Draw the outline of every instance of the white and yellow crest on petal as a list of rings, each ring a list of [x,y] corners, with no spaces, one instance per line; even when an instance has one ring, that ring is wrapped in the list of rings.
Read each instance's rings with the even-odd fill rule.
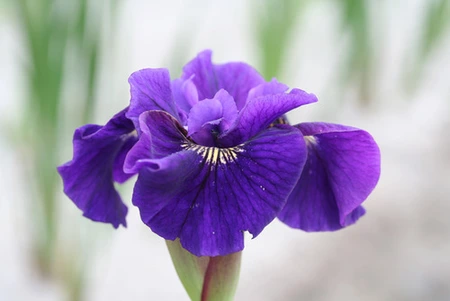
[[[193,151],[200,155],[205,161],[205,163],[214,165],[221,164],[225,164],[230,163],[236,160],[238,153],[245,151],[241,146],[237,146],[228,148],[222,148],[211,146],[204,146],[191,143],[186,143],[182,145],[183,149]]]

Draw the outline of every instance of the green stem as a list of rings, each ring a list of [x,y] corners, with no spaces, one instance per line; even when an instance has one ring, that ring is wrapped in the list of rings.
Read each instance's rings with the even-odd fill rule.
[[[204,279],[201,298],[201,301],[228,301],[233,300],[238,282],[241,258],[241,252],[237,252],[226,256],[211,257],[206,272]]]
[[[236,289],[238,283],[241,259],[241,252],[230,254],[225,256],[207,257],[198,257],[185,250],[178,240],[172,241],[166,241],[172,260],[178,275],[183,285],[191,300],[196,301],[226,301],[233,300]]]
[[[174,241],[165,240],[174,265],[177,273],[183,285],[191,300],[200,300],[203,282],[203,279],[207,269],[209,261],[209,257],[198,257],[191,254],[182,247],[178,239]]]

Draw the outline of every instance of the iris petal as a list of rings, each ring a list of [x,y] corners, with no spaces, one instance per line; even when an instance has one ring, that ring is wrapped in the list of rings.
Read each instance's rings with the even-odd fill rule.
[[[218,87],[227,91],[234,99],[239,110],[245,105],[250,90],[255,87],[264,83],[265,83],[264,79],[254,68],[247,64],[240,62],[225,63],[227,64],[214,65],[214,69],[217,79]]]
[[[302,105],[312,103],[317,101],[316,95],[297,89],[293,89],[290,93],[284,94],[266,95],[250,99],[239,113],[235,123],[218,139],[221,146],[227,147],[239,144],[249,139],[270,125],[274,121],[281,116],[291,110]]]
[[[151,110],[162,110],[167,112],[176,118],[181,119],[178,109],[173,99],[171,87],[170,76],[167,69],[145,69],[135,72],[129,77],[130,91],[131,97],[129,110],[126,115],[128,118],[132,120],[139,132],[140,131],[138,119],[141,113]]]
[[[128,153],[125,160],[124,169],[126,173],[137,173],[146,164],[149,159],[159,159],[165,157],[169,154],[175,153],[182,150],[182,144],[186,142],[185,136],[187,133],[178,123],[175,119],[166,113],[161,111],[149,111],[142,114],[139,119],[142,132],[138,142],[134,146]]]
[[[274,78],[269,82],[265,82],[251,89],[248,94],[248,98],[247,101],[254,98],[259,97],[266,95],[270,95],[279,94],[286,92],[289,88],[287,85],[280,83]]]
[[[196,57],[184,66],[183,70],[182,79],[185,80],[191,79],[197,89],[198,95],[198,99],[201,100],[208,98],[212,98],[219,89],[211,60],[212,53],[211,50],[205,50],[197,55]]]
[[[211,132],[214,126],[218,127],[222,119],[223,111],[221,102],[217,99],[205,99],[196,104],[191,110],[189,115],[188,122],[188,135],[192,137],[198,144],[213,146],[214,144],[214,138]]]
[[[193,140],[199,144],[207,146],[214,146],[217,135],[229,128],[230,126],[235,120],[238,114],[237,108],[233,98],[226,90],[220,89],[215,95],[213,99],[205,99],[199,102],[190,110],[188,122],[188,134]],[[217,132],[217,134],[213,134],[213,132]]]
[[[73,160],[57,168],[63,180],[64,191],[77,207],[83,211],[83,215],[95,221],[110,223],[116,228],[121,224],[126,226],[126,220],[127,208],[123,203],[118,193],[115,189],[113,181],[124,182],[130,175],[124,175],[120,171],[123,154],[136,142],[136,137],[132,134],[134,130],[133,123],[125,117],[125,109],[112,118],[105,126],[91,125],[86,125],[76,130],[73,139],[74,151]]]
[[[146,113],[145,120],[152,136],[167,134],[169,141],[174,133],[178,133],[179,139],[184,140],[179,151],[158,159],[151,158],[148,152],[140,152],[148,156],[135,161],[139,174],[133,195],[133,204],[139,207],[142,219],[155,233],[169,240],[179,238],[184,248],[198,256],[215,256],[229,254],[243,249],[243,232],[248,231],[255,236],[259,234],[267,224],[271,222],[283,207],[287,197],[297,181],[306,158],[306,150],[302,134],[298,129],[288,126],[277,126],[266,130],[244,144],[231,148],[206,147],[194,144],[186,138],[171,116],[162,112],[152,111]],[[161,130],[164,126],[169,128],[160,133],[153,133]],[[134,148],[140,148],[139,142]],[[151,125],[158,124],[158,128]]]
[[[219,100],[222,106],[222,110],[223,114],[222,119],[220,123],[220,131],[223,132],[228,129],[238,116],[238,110],[236,106],[236,103],[234,99],[226,90],[222,89],[216,93],[215,98]]]
[[[208,49],[199,54],[183,68],[183,74],[181,78],[185,80],[191,79],[197,88],[199,100],[213,97],[220,89],[224,89],[233,97],[236,102],[237,108],[240,109],[244,106],[248,96],[249,91],[253,88],[265,82],[263,78],[254,68],[247,64],[240,62],[234,62],[223,64],[214,65],[211,60],[212,52]]]
[[[187,120],[187,116],[192,107],[198,102],[198,94],[197,89],[194,83],[193,84],[193,79],[194,75],[186,80],[181,78],[173,80],[171,84],[173,95],[174,100],[178,107],[182,117],[182,121],[183,125]]]
[[[358,220],[365,212],[360,205],[368,196],[374,188],[379,178],[380,172],[380,154],[379,149],[372,137],[365,131],[341,125],[322,123],[304,123],[297,126],[307,138],[308,158],[299,181],[289,197],[286,205],[279,216],[280,220],[292,227],[302,229],[306,231],[329,231],[336,230],[352,224]]]
[[[113,164],[113,178],[115,182],[119,183],[123,183],[133,176],[135,174],[131,173],[125,173],[124,170],[124,164],[127,154],[134,145],[138,140],[137,135],[130,134],[127,138],[117,154]]]

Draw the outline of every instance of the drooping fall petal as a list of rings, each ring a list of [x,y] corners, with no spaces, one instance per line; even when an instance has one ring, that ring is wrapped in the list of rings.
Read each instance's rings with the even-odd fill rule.
[[[380,150],[370,134],[362,130],[346,126],[326,123],[304,123],[297,126],[305,136],[307,142],[308,158],[299,181],[289,197],[286,205],[278,217],[289,226],[307,231],[329,231],[336,230],[352,224],[366,212],[360,205],[368,196],[374,188],[378,181],[380,173]]]
[[[58,171],[63,179],[64,191],[78,208],[82,210],[84,216],[93,220],[112,224],[116,228],[121,224],[126,226],[126,220],[127,208],[114,187],[114,180],[121,183],[133,175],[127,175],[122,172],[124,155],[136,142],[136,137],[133,133],[134,129],[133,123],[125,117],[125,109],[112,118],[105,126],[93,125],[85,125],[75,131],[73,140],[74,150],[73,159],[65,164],[58,167]]]
[[[194,144],[185,137],[176,120],[166,113],[155,111],[149,111],[141,119],[141,129],[146,127],[150,130],[142,135],[157,136],[160,142],[165,135],[167,144],[156,148],[168,150],[166,157],[152,158],[146,143],[139,141],[129,153],[130,162],[124,163],[132,171],[140,171],[133,195],[133,204],[139,207],[142,220],[156,233],[168,240],[179,238],[183,247],[196,256],[215,256],[229,254],[243,249],[243,232],[248,231],[256,236],[273,220],[285,204],[286,199],[297,181],[306,158],[306,151],[303,137],[300,131],[290,126],[274,127],[263,131],[250,140],[241,145],[230,148],[208,147]],[[176,139],[180,148],[170,148],[177,145]]]

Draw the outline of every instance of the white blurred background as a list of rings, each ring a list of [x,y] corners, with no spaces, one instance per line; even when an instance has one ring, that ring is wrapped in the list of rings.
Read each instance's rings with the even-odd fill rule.
[[[163,239],[154,234],[140,221],[138,211],[130,204],[132,182],[120,188],[124,201],[129,204],[128,227],[118,229],[83,218],[80,212],[64,194],[54,167],[71,159],[73,129],[85,123],[103,124],[129,102],[128,77],[133,71],[148,67],[168,67],[173,77],[179,76],[182,65],[206,48],[212,49],[214,62],[244,61],[256,67],[268,79],[275,76],[283,83],[315,93],[320,103],[298,109],[289,115],[291,123],[314,120],[341,123],[363,128],[373,134],[381,149],[382,173],[378,186],[365,203],[367,214],[355,225],[336,233],[304,233],[274,221],[255,239],[246,241],[236,300],[341,300],[450,301],[450,97],[450,0],[400,0],[380,1],[362,0],[206,1],[153,1],[131,0],[123,1],[1,0],[0,7],[0,300],[90,300],[188,300],[171,262]]]

